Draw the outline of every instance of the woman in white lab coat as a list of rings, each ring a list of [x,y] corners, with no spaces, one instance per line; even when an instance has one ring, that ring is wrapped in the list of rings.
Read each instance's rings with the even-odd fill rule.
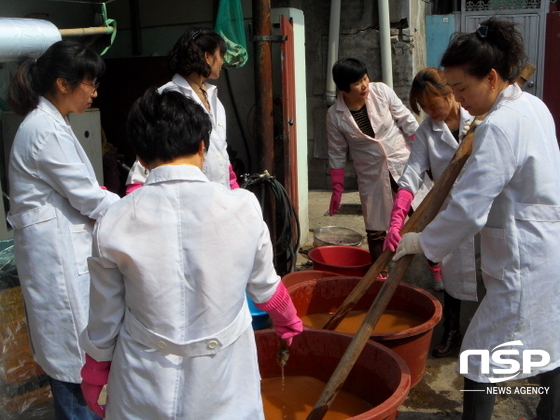
[[[8,219],[14,230],[15,257],[25,303],[30,337],[35,359],[50,378],[57,419],[83,419],[98,418],[88,410],[80,390],[80,370],[85,360],[83,351],[79,347],[79,335],[86,325],[89,305],[89,274],[86,260],[91,254],[93,222],[105,208],[119,199],[117,195],[100,188],[89,160],[69,124],[67,117],[70,112],[84,113],[97,95],[97,79],[104,72],[105,66],[101,58],[93,51],[76,42],[58,41],[36,60],[29,59],[20,65],[10,86],[9,100],[13,110],[25,117],[18,130],[14,140],[9,161],[10,209]]]
[[[337,61],[332,70],[333,78],[338,90],[337,100],[328,110],[327,123],[328,149],[332,194],[329,210],[331,216],[339,209],[344,185],[344,170],[349,148],[358,179],[358,186],[371,257],[374,262],[381,253],[386,231],[389,225],[394,193],[397,189],[397,182],[403,173],[410,154],[410,138],[418,127],[417,121],[391,88],[380,82],[370,83],[365,64],[353,57]]]
[[[90,261],[92,280],[90,319],[81,341],[88,356],[82,373],[84,393],[91,408],[103,415],[103,411],[97,402],[102,385],[107,384],[106,418],[113,420],[217,419],[264,420],[255,342],[245,290],[260,309],[269,312],[278,335],[290,343],[293,336],[302,331],[302,325],[287,291],[273,267],[273,249],[259,203],[253,194],[243,189],[230,190],[221,184],[210,182],[201,170],[208,142],[210,122],[201,107],[178,92],[150,90],[134,104],[129,117],[127,132],[138,156],[151,170],[145,185],[110,208],[97,222],[94,234],[94,254]]]
[[[560,283],[557,276],[560,271],[560,179],[558,172],[560,157],[553,119],[548,109],[541,100],[521,90],[514,82],[520,63],[524,57],[522,38],[513,23],[492,18],[482,23],[476,32],[455,37],[442,57],[445,76],[457,99],[472,116],[489,113],[476,130],[472,153],[454,187],[449,204],[421,233],[409,233],[404,235],[397,249],[396,259],[408,253],[423,252],[429,259],[440,261],[459,244],[479,231],[481,235],[481,269],[487,292],[475,314],[464,337],[461,350],[487,351],[493,355],[488,362],[481,356],[462,357],[459,370],[465,377],[463,419],[491,419],[496,395],[486,390],[494,382],[511,378],[519,379],[538,375],[541,385],[550,388],[541,396],[536,415],[539,420],[560,419],[560,336],[558,332],[560,321]],[[535,350],[549,354],[534,357],[531,365],[524,364],[523,353]],[[497,346],[501,346],[503,364],[494,352]]]
[[[186,30],[175,44],[170,54],[169,61],[169,66],[174,75],[171,81],[160,87],[160,92],[164,89],[171,89],[176,90],[200,104],[207,112],[212,123],[210,142],[203,168],[203,171],[209,180],[221,183],[231,189],[238,187],[237,178],[230,162],[227,150],[226,133],[226,116],[224,108],[218,97],[217,87],[207,82],[206,79],[218,79],[223,63],[223,57],[226,51],[225,41],[216,33],[210,29],[194,27]],[[144,184],[149,171],[136,160],[131,169],[126,183],[127,194]]]
[[[428,67],[419,71],[414,78],[409,96],[411,108],[416,114],[420,114],[420,108],[428,115],[417,130],[410,157],[404,173],[399,182],[399,189],[394,201],[390,225],[384,247],[394,252],[401,238],[400,233],[410,208],[413,198],[424,182],[425,174],[429,171],[433,180],[437,182],[451,161],[465,132],[473,119],[454,98],[452,88],[447,84],[443,71],[432,67]],[[444,330],[440,344],[433,348],[432,354],[436,357],[443,357],[449,355],[453,349],[461,344],[460,319],[461,300],[477,300],[474,246],[473,238],[469,238],[464,244],[445,257],[442,262],[443,281],[445,285],[444,296],[444,313],[443,320]]]

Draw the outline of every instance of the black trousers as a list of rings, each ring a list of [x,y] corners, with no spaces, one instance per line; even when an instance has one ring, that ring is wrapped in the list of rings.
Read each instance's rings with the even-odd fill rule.
[[[462,420],[492,420],[492,417],[496,396],[497,395],[486,392],[486,389],[496,386],[496,384],[485,383],[481,383],[465,378],[464,383],[463,409],[463,413]],[[536,410],[536,420],[560,420],[560,367],[554,370],[538,375],[540,386],[549,387],[548,394],[542,394]]]

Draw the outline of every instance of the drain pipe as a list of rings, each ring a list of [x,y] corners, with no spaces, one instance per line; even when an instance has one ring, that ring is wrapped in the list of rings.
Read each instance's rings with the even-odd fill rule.
[[[273,174],[275,173],[274,138],[273,103],[273,84],[272,61],[271,32],[272,34],[271,11],[271,4],[270,0],[253,0],[254,46],[255,81],[255,96],[256,100],[255,107],[255,125],[256,141],[259,154],[260,166],[259,171],[266,170]]]
[[[382,77],[384,83],[393,89],[392,59],[391,54],[391,40],[390,27],[389,4],[389,0],[378,0],[378,8],[380,24],[380,45],[381,55]]]
[[[332,77],[332,68],[338,57],[339,38],[340,28],[340,22],[341,0],[331,0],[330,11],[329,40],[328,38],[328,56],[326,74],[326,83],[325,100],[326,106],[330,106],[334,104],[336,100],[336,86]]]

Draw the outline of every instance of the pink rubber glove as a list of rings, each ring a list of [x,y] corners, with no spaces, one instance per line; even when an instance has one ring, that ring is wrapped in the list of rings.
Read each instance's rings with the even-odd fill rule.
[[[335,212],[339,210],[341,201],[342,194],[344,190],[344,169],[343,168],[339,169],[330,169],[331,185],[332,192],[331,199],[329,209],[329,215],[332,216]]]
[[[291,345],[292,338],[303,331],[303,324],[299,317],[287,290],[283,283],[279,282],[276,290],[272,297],[266,302],[260,304],[254,303],[257,308],[268,313],[272,319],[276,333],[284,340],[288,346]]]
[[[230,188],[231,190],[235,189],[240,188],[240,187],[237,181],[237,177],[233,169],[233,167],[230,163],[229,168],[229,182]]]
[[[145,184],[138,182],[134,182],[126,186],[125,194],[127,195],[131,193],[137,189],[143,186]]]
[[[405,189],[399,189],[396,195],[391,214],[390,225],[383,246],[383,251],[388,249],[394,253],[401,239],[400,231],[402,228],[411,206],[414,196],[411,192]]]
[[[81,371],[82,380],[81,387],[82,392],[87,404],[91,411],[92,411],[102,418],[105,418],[105,412],[103,407],[99,405],[98,400],[103,387],[108,381],[109,374],[111,363],[110,361],[98,362],[87,354],[86,355],[86,362]]]

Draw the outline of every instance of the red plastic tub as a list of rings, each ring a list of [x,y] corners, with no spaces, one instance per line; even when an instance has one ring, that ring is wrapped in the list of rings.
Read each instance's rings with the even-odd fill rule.
[[[368,341],[344,383],[342,389],[370,403],[373,408],[349,419],[354,420],[394,420],[398,414],[397,410],[408,394],[410,387],[410,372],[405,362],[393,351],[372,341]],[[284,368],[284,376],[309,376],[327,383],[349,345],[352,338],[350,335],[329,331],[305,329],[301,335],[295,336],[289,350],[289,358]],[[255,331],[260,373],[262,378],[282,377],[282,369],[277,360],[280,340],[273,330]],[[309,405],[314,406],[316,400]]]
[[[343,275],[350,276],[364,276],[372,264],[370,254],[368,250],[362,248],[351,246],[341,246],[334,245],[330,246],[324,246],[311,249],[308,253],[309,258],[313,263],[314,270],[321,270],[333,272]]]
[[[400,311],[415,315],[425,321],[420,325],[397,332],[384,334],[373,334],[371,338],[396,352],[408,364],[411,374],[411,386],[415,386],[422,378],[424,373],[434,328],[442,318],[442,305],[436,298],[429,293],[419,288],[404,283],[400,283],[386,309]],[[327,313],[336,311],[362,278],[356,277],[344,277],[340,276],[306,281],[293,286],[288,290],[299,316],[317,313]],[[379,292],[385,280],[376,280],[370,289],[355,306],[355,310],[368,310]]]
[[[289,273],[282,277],[282,281],[287,288],[305,281],[328,277],[339,276],[339,274],[334,272],[319,270],[300,270]]]

